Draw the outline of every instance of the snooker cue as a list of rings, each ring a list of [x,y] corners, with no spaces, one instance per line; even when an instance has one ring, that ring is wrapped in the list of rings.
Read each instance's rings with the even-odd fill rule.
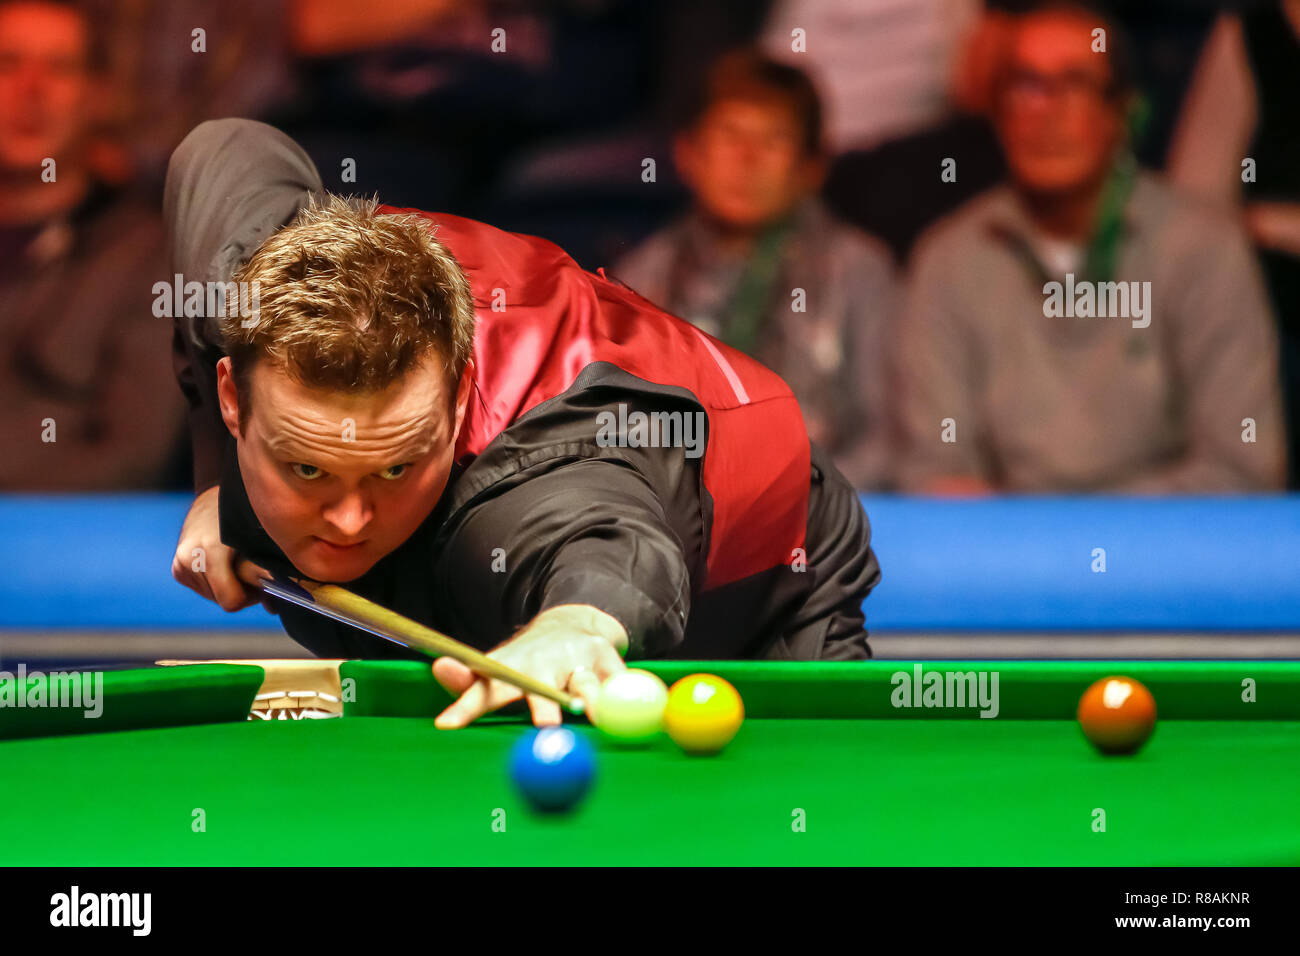
[[[435,657],[445,655],[459,661],[481,676],[501,680],[525,691],[554,701],[573,714],[584,713],[583,701],[497,661],[459,641],[375,603],[340,586],[296,578],[284,578],[259,573],[251,562],[241,558],[236,565],[236,573],[241,580],[265,593],[359,628],[384,639]]]

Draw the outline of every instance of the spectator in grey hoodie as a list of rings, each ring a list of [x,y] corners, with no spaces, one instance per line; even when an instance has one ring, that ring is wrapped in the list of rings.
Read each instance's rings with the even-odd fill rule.
[[[820,104],[814,87],[801,71],[749,51],[736,51],[715,64],[693,116],[676,140],[675,164],[695,199],[690,211],[619,261],[611,273],[666,311],[679,315],[772,368],[789,383],[799,402],[812,440],[830,452],[842,473],[858,488],[880,488],[888,473],[886,386],[882,373],[886,325],[896,305],[892,261],[882,244],[833,217],[816,196],[826,171]]]

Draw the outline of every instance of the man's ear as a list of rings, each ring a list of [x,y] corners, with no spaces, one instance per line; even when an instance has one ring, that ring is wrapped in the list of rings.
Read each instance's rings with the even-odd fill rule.
[[[473,359],[471,357],[464,367],[457,391],[455,410],[455,427],[453,443],[459,435],[470,397],[473,393],[476,369]]]
[[[826,154],[821,151],[804,157],[800,163],[800,184],[804,196],[814,195],[819,192],[824,184],[829,171],[829,160]]]
[[[221,415],[230,434],[238,440],[240,436],[239,398],[233,374],[231,358],[226,356],[221,358],[217,364],[217,393]]]
[[[698,148],[696,144],[696,134],[694,128],[679,132],[673,139],[672,152],[674,164],[679,180],[689,188],[694,189],[697,178],[696,174],[697,168]]]

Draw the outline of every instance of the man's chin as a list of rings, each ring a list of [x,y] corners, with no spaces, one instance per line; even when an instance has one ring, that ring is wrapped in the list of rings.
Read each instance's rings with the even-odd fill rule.
[[[716,226],[728,232],[749,232],[760,229],[779,217],[780,210],[770,210],[762,204],[740,201],[721,202],[706,210],[708,216]]]
[[[309,546],[290,556],[293,564],[304,577],[323,583],[347,583],[361,577],[378,562],[369,548],[359,547],[356,554],[321,554],[319,546]]]
[[[1076,163],[1060,161],[1056,162],[1045,161],[1017,170],[1016,178],[1021,188],[1028,193],[1045,197],[1071,195],[1085,188],[1096,178],[1088,168],[1081,168]]]

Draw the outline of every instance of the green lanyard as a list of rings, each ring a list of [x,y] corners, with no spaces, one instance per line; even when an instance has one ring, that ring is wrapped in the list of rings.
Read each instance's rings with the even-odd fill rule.
[[[1116,162],[1104,186],[1096,221],[1088,243],[1081,278],[1099,283],[1113,280],[1124,235],[1125,211],[1136,183],[1138,168],[1133,155],[1126,151]],[[1017,242],[1017,251],[1028,267],[1044,282],[1051,280],[1041,264],[1027,239],[1020,238]]]
[[[790,219],[777,223],[765,230],[758,240],[725,310],[721,338],[729,345],[747,354],[754,354],[769,316],[771,293],[779,271],[782,250],[790,230]]]
[[[1113,281],[1124,230],[1124,213],[1135,185],[1137,174],[1137,164],[1132,154],[1126,150],[1116,164],[1104,188],[1097,221],[1085,259],[1084,275],[1096,283]]]

